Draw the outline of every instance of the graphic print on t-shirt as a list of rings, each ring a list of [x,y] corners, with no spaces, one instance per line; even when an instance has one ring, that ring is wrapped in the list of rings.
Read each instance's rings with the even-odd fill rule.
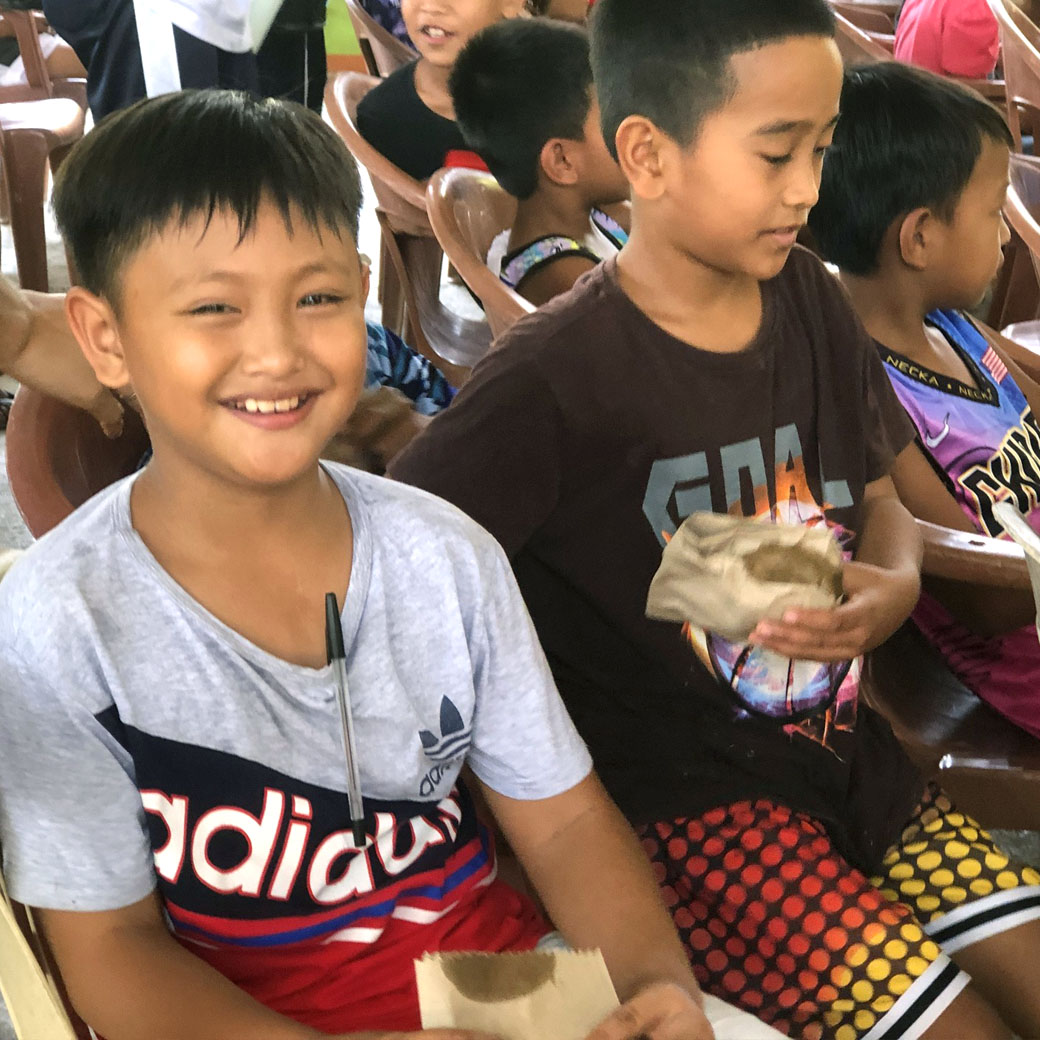
[[[709,476],[714,465],[723,475],[727,512],[773,523],[828,527],[843,549],[853,540],[854,533],[827,519],[826,510],[851,504],[851,497],[846,481],[821,481],[826,501],[821,506],[809,483],[797,427],[789,424],[776,430],[774,477],[768,480],[763,445],[756,439],[726,446],[715,452],[705,452],[656,464],[649,480],[644,509],[663,545],[669,540],[677,525],[662,505],[663,473],[674,479],[663,500],[674,504],[674,516],[679,522],[694,511],[713,509]],[[783,730],[790,736],[800,736],[833,750],[831,737],[835,730],[851,731],[855,723],[859,675],[859,661],[832,663],[795,661],[758,646],[733,642],[688,624],[682,630],[701,662],[735,697],[735,717],[764,716],[786,723]]]
[[[353,844],[345,793],[311,784],[235,754],[159,737],[121,724],[112,710],[98,719],[133,755],[164,907],[175,936],[193,952],[266,1005],[321,1025],[320,1008],[347,1008],[358,1003],[357,1014],[390,1013],[371,1006],[373,993],[393,994],[393,1021],[405,1026],[412,1021],[412,958],[431,948],[505,949],[530,947],[546,930],[535,909],[497,882],[493,846],[461,781],[444,797],[422,801],[364,799],[366,844],[361,850]],[[441,720],[462,721],[454,707],[442,703]]]

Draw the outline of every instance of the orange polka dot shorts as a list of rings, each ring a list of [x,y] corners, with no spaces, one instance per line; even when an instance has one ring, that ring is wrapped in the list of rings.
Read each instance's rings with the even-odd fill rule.
[[[765,800],[740,802],[693,817],[643,827],[640,836],[702,988],[751,1012],[783,1033],[806,1040],[875,1040],[919,1037],[970,981],[949,959],[949,953],[1040,916],[1040,873],[1010,861],[971,818],[957,812],[939,788],[931,786],[898,842],[885,857],[882,876],[871,879],[848,864],[833,846],[821,822]]]

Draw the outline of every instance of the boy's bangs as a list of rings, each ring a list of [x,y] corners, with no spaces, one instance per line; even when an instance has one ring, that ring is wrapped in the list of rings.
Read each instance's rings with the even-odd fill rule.
[[[175,223],[183,226],[201,216],[207,224],[218,211],[235,215],[242,239],[252,230],[261,204],[268,199],[277,206],[291,235],[294,219],[301,219],[319,234],[326,227],[339,236],[344,227],[356,241],[362,190],[356,164],[338,137],[317,116],[301,106],[230,91],[187,91],[144,101],[105,120],[73,151],[56,180],[54,205],[59,226],[71,248],[85,284],[94,293],[117,297],[116,277],[119,267],[150,237]]]

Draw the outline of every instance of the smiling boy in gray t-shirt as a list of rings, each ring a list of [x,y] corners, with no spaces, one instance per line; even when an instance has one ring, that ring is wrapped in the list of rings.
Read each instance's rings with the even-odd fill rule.
[[[101,383],[137,394],[154,452],[145,470],[99,495],[29,551],[0,588],[0,837],[12,897],[36,907],[76,1009],[106,1040],[253,1037],[272,1039],[420,1028],[411,961],[427,949],[529,949],[549,930],[532,903],[497,880],[493,849],[459,774],[464,762],[559,929],[573,946],[601,948],[624,1006],[604,1035],[633,1038],[667,1021],[670,1036],[709,1038],[700,995],[635,840],[591,773],[589,757],[560,703],[500,548],[479,527],[434,497],[318,461],[319,453],[356,404],[364,378],[366,273],[357,256],[358,172],[336,136],[305,109],[224,92],[191,92],[144,101],[97,127],[66,161],[56,191],[56,211],[84,280],[68,296],[69,321]],[[331,669],[326,664],[324,597],[330,589],[340,598],[365,813],[363,847],[356,847],[348,821],[343,748]]]

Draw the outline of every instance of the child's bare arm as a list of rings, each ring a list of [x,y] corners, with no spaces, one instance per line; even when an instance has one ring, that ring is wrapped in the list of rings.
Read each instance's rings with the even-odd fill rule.
[[[506,797],[483,785],[481,791],[553,921],[574,948],[601,948],[623,1007],[594,1032],[588,1040],[631,1040],[648,1034],[659,1040],[710,1040],[713,1033],[701,1010],[701,994],[635,835],[593,774],[570,790],[551,798],[527,802]]]
[[[91,413],[108,436],[118,436],[122,429],[123,409],[113,394],[100,385],[82,353],[64,316],[64,295],[20,291],[4,278],[0,277],[0,370],[23,383]]]
[[[79,1015],[107,1040],[268,1040],[317,1040],[325,1035],[266,1009],[175,940],[165,926],[156,893],[123,909],[101,912],[36,911],[55,956],[70,997]],[[494,1040],[468,1031],[435,1030],[403,1034],[375,1032],[342,1034],[341,1040]]]
[[[845,603],[830,610],[789,610],[780,621],[760,622],[750,640],[791,658],[825,662],[849,660],[882,643],[908,617],[919,597],[922,542],[912,516],[899,500],[892,479],[886,476],[869,484],[865,490],[861,538],[855,561],[844,566]]]
[[[108,1040],[199,1040],[262,1036],[267,1040],[308,1040],[320,1034],[269,1011],[179,944],[168,931],[162,918],[158,896],[154,893],[139,902],[118,910],[101,912],[37,911],[75,1009],[88,1024]]]

